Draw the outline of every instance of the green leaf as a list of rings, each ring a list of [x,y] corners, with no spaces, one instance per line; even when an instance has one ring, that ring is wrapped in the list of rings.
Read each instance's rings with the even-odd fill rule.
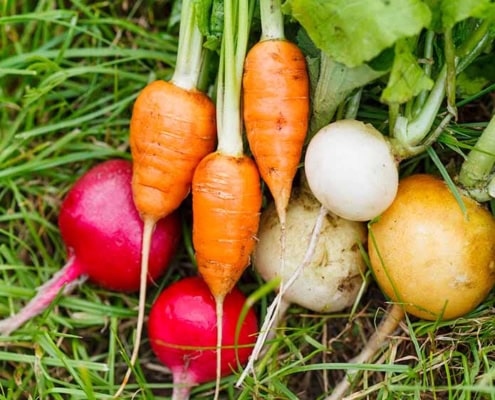
[[[495,53],[490,53],[480,57],[472,64],[465,69],[457,78],[457,90],[460,97],[469,97],[475,95],[482,90],[491,82],[495,82],[495,69],[492,67],[495,63]]]
[[[196,17],[199,28],[201,32],[205,37],[204,47],[210,50],[215,51],[219,50],[223,31],[223,25],[224,7],[223,0],[195,0],[194,6],[196,7]]]
[[[495,4],[490,0],[424,0],[425,4],[427,4],[431,11],[432,15],[431,23],[429,28],[437,32],[442,32],[447,29],[454,27],[455,24],[470,17],[484,18],[493,17],[495,13]]]
[[[351,68],[344,65],[333,60],[323,53],[321,57],[321,62],[318,80],[314,93],[312,101],[312,107],[313,111],[311,123],[311,132],[315,132],[328,123],[329,123],[338,107],[354,90],[362,87],[385,74],[388,71],[376,71],[366,64]]]
[[[349,67],[359,66],[375,57],[385,49],[394,45],[396,41],[402,38],[417,35],[422,29],[430,24],[431,14],[429,7],[419,0],[288,0],[285,11],[290,13],[305,29],[315,44],[333,59]]]
[[[408,101],[417,95],[422,91],[431,89],[434,83],[425,73],[418,63],[416,58],[412,52],[412,46],[408,40],[400,40],[395,46],[395,56],[389,80],[387,86],[382,93],[381,101],[390,104],[401,104]]]
[[[196,21],[199,29],[204,36],[207,36],[210,32],[209,19],[210,21],[210,12],[212,4],[212,0],[195,0],[194,2]]]

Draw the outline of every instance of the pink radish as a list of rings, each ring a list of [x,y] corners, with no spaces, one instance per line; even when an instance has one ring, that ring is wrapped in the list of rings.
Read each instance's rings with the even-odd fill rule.
[[[90,170],[75,183],[62,203],[59,216],[59,226],[62,238],[67,248],[68,261],[65,266],[46,283],[38,289],[37,295],[18,313],[0,322],[0,333],[7,335],[47,308],[62,289],[67,293],[77,284],[79,278],[88,277],[90,281],[109,290],[131,292],[138,290],[140,282],[140,265],[143,224],[133,202],[131,188],[132,164],[125,160],[109,160],[98,165]],[[180,222],[176,213],[157,223],[153,237],[148,278],[153,281],[163,273],[174,255],[180,238]]]
[[[187,399],[193,385],[215,380],[216,374],[217,317],[215,300],[203,279],[199,277],[189,277],[172,284],[162,292],[151,308],[148,324],[148,333],[152,349],[160,361],[172,371],[174,386],[173,400]],[[238,364],[245,364],[251,353],[258,329],[257,317],[251,308],[243,321],[236,342],[236,330],[242,309],[246,299],[238,289],[234,288],[225,298],[222,325],[223,332],[221,372],[222,376],[228,375],[237,369]]]

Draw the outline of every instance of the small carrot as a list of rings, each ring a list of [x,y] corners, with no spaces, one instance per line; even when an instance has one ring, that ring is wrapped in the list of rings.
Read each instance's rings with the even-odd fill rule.
[[[216,137],[216,114],[215,105],[207,95],[196,88],[200,72],[203,38],[196,24],[195,10],[192,0],[184,0],[182,5],[178,52],[175,71],[170,82],[160,80],[152,82],[141,91],[134,104],[130,125],[130,144],[133,161],[132,189],[134,202],[144,223],[142,246],[140,292],[136,336],[128,370],[119,389],[113,397],[119,397],[127,382],[138,355],[144,319],[148,265],[151,237],[155,226],[158,221],[178,208],[190,190],[194,169],[202,158],[215,149]]]
[[[309,92],[309,79],[304,55],[297,45],[285,39],[283,18],[280,0],[260,0],[260,7],[262,30],[261,40],[249,50],[245,60],[243,79],[243,116],[249,145],[263,179],[272,194],[280,223],[281,235],[280,275],[283,276],[285,265],[286,231],[286,214],[294,180],[301,157],[308,128],[310,107]],[[260,350],[279,309],[280,303],[271,308],[273,315],[267,315],[246,371],[250,369]],[[285,283],[281,281],[279,292],[283,293]]]
[[[194,175],[193,186],[193,239],[199,271],[208,285],[214,297],[222,298],[235,286],[249,262],[250,256],[254,248],[259,222],[261,203],[260,177],[256,166],[252,159],[245,155],[233,156],[218,151],[207,156],[198,166]]]
[[[215,399],[218,399],[220,385],[223,306],[224,298],[234,287],[249,263],[251,254],[254,248],[259,224],[262,197],[259,172],[254,161],[243,152],[241,115],[240,111],[242,68],[246,50],[249,30],[247,21],[249,12],[248,0],[226,0],[225,5],[224,34],[220,56],[217,103],[218,137],[218,147],[216,152],[205,157],[196,168],[192,184],[193,240],[199,272],[203,277],[215,299],[217,318],[217,361]]]
[[[261,0],[262,39],[250,49],[245,59],[243,81],[243,116],[248,142],[262,177],[272,194],[279,217],[284,222],[293,182],[300,161],[308,127],[309,109],[309,79],[304,55],[297,45],[285,39],[279,0]]]

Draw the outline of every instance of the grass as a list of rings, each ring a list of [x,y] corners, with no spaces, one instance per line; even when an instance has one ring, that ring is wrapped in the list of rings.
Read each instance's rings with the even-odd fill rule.
[[[100,2],[43,0],[39,2],[2,0],[0,8],[0,316],[7,316],[17,310],[35,293],[36,287],[43,283],[65,263],[66,253],[56,224],[60,203],[75,180],[95,164],[110,158],[129,158],[128,129],[131,108],[138,91],[150,80],[170,77],[176,59],[178,18],[173,1]],[[285,325],[257,366],[257,378],[248,377],[242,389],[234,389],[235,375],[223,379],[222,384],[224,398],[324,399],[349,368],[358,368],[363,373],[353,385],[352,399],[495,399],[495,337],[494,292],[469,315],[451,322],[435,323],[408,318],[371,364],[352,365],[348,362],[364,344],[384,314],[387,303],[373,281],[352,309],[339,314],[316,314],[294,305],[290,308]],[[110,292],[85,282],[69,296],[60,296],[49,309],[8,337],[0,337],[0,399],[106,399],[115,392],[125,372],[127,356],[131,351],[136,320],[137,295]],[[449,172],[457,170],[462,150],[471,146],[493,111],[493,84],[489,89],[463,101],[458,122],[450,124],[434,148],[435,158],[426,153],[403,163],[402,172],[436,171],[439,163]],[[145,337],[136,371],[122,398],[165,399],[170,396],[171,374],[155,358]],[[195,274],[189,243],[185,239],[181,250],[161,281],[149,290],[148,306],[163,288],[184,276]],[[256,290],[262,282],[249,268],[239,286],[248,295]],[[386,114],[381,106],[364,104],[360,111],[361,118],[384,120]],[[191,398],[211,398],[213,382],[194,388]],[[261,317],[272,296],[271,292],[255,303],[256,310]],[[183,210],[184,233],[190,233],[190,219],[186,203]]]

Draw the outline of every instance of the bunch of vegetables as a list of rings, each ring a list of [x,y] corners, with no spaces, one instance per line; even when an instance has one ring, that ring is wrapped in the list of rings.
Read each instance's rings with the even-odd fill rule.
[[[67,248],[68,262],[23,309],[0,322],[0,332],[6,336],[48,307],[62,290],[66,294],[81,275],[110,290],[140,291],[134,345],[123,380],[113,397],[121,397],[137,363],[146,313],[148,283],[158,281],[177,251],[180,234],[179,210],[190,204],[193,258],[198,274],[166,284],[149,309],[148,339],[155,356],[171,370],[174,400],[187,399],[195,385],[215,380],[214,399],[220,398],[222,376],[238,372],[237,389],[263,372],[267,362],[257,362],[263,354],[275,355],[270,348],[292,303],[315,313],[329,314],[356,307],[373,279],[390,304],[389,311],[365,347],[349,363],[358,366],[372,361],[377,351],[405,318],[447,321],[466,315],[482,303],[495,285],[495,221],[492,208],[495,191],[495,116],[452,170],[446,170],[434,146],[452,146],[454,139],[446,128],[458,118],[459,82],[491,50],[495,36],[495,3],[488,1],[357,0],[350,5],[345,1],[281,0],[183,0],[181,4],[179,42],[175,69],[170,81],[154,80],[144,87],[133,104],[129,139],[132,162],[112,159],[97,166],[79,179],[60,208],[59,229]],[[267,282],[248,300],[237,286],[250,264],[254,275]],[[335,382],[328,394],[328,400],[341,399],[350,389],[360,370],[350,368],[341,382]],[[366,101],[387,107],[383,121],[366,120]],[[268,294],[272,302],[258,318],[253,306],[254,299]],[[419,160],[430,159],[438,169],[437,175],[416,172]],[[107,197],[117,198],[119,204],[107,205]]]

